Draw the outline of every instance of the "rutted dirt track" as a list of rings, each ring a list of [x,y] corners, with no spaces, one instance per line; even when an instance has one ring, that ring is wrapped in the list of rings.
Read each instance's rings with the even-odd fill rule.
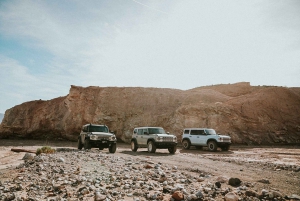
[[[175,155],[170,155],[167,150],[160,150],[159,148],[155,154],[148,153],[146,149],[140,149],[136,152],[132,152],[129,145],[119,143],[117,150],[114,156],[126,158],[137,158],[150,160],[154,162],[159,162],[167,165],[176,166],[181,170],[199,177],[199,172],[205,172],[212,176],[204,182],[215,182],[217,177],[232,178],[238,178],[245,183],[249,182],[254,185],[254,189],[259,193],[262,189],[271,190],[276,190],[286,195],[296,194],[300,194],[300,146],[278,147],[249,147],[233,146],[228,152],[223,152],[219,150],[216,152],[210,152],[206,150],[199,150],[191,148],[190,150],[184,150],[179,147]],[[25,153],[16,153],[11,151],[11,148],[20,148],[34,150],[43,146],[50,146],[53,148],[57,148],[61,147],[65,148],[76,149],[76,142],[66,142],[26,141],[0,140],[0,181],[11,179],[17,174],[15,168],[18,164],[23,163],[22,159]],[[109,154],[108,149],[98,150],[92,150],[96,152]]]

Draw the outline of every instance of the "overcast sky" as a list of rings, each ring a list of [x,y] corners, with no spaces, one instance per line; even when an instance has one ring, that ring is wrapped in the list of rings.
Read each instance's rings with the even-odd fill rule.
[[[183,89],[184,90],[202,86],[233,83],[245,81],[255,85],[269,85],[293,87],[300,87],[300,0],[294,0],[172,0],[19,0],[0,0],[0,113],[14,106],[28,101],[40,99],[45,100],[67,95],[71,85],[84,86],[150,87]]]

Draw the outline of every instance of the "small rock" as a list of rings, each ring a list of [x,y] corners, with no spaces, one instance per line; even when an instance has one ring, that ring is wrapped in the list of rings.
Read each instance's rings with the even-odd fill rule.
[[[95,191],[95,194],[94,201],[102,201],[106,199],[106,195],[104,195],[97,191],[96,193]]]
[[[262,180],[258,180],[258,182],[267,184],[271,184],[270,183],[268,179],[260,179]]]
[[[228,182],[229,185],[234,186],[239,186],[241,184],[241,180],[238,178],[230,178]]]
[[[182,192],[180,191],[176,191],[172,194],[172,198],[176,201],[179,201],[184,200],[184,196]]]
[[[225,201],[238,201],[239,199],[239,198],[235,193],[231,192],[230,192],[226,194],[224,198],[225,198]]]
[[[26,153],[22,159],[23,160],[27,161],[28,160],[33,160],[34,158],[34,156],[32,154],[28,153]]]

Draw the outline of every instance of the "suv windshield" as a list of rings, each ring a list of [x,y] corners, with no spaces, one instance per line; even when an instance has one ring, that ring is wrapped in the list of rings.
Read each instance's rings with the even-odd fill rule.
[[[149,135],[150,134],[166,134],[163,128],[148,128]]]
[[[205,133],[208,135],[217,135],[214,129],[205,129]]]
[[[108,133],[108,128],[105,126],[89,126],[89,132],[103,132]]]

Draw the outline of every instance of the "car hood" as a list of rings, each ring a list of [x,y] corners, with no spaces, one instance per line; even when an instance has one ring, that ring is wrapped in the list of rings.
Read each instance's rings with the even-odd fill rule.
[[[110,133],[100,132],[92,132],[89,134],[97,135],[105,137],[113,136],[115,134]]]
[[[230,136],[224,135],[218,135],[219,137],[226,138],[232,138]]]
[[[151,135],[155,135],[161,137],[173,137],[173,135],[171,134],[149,134]]]

